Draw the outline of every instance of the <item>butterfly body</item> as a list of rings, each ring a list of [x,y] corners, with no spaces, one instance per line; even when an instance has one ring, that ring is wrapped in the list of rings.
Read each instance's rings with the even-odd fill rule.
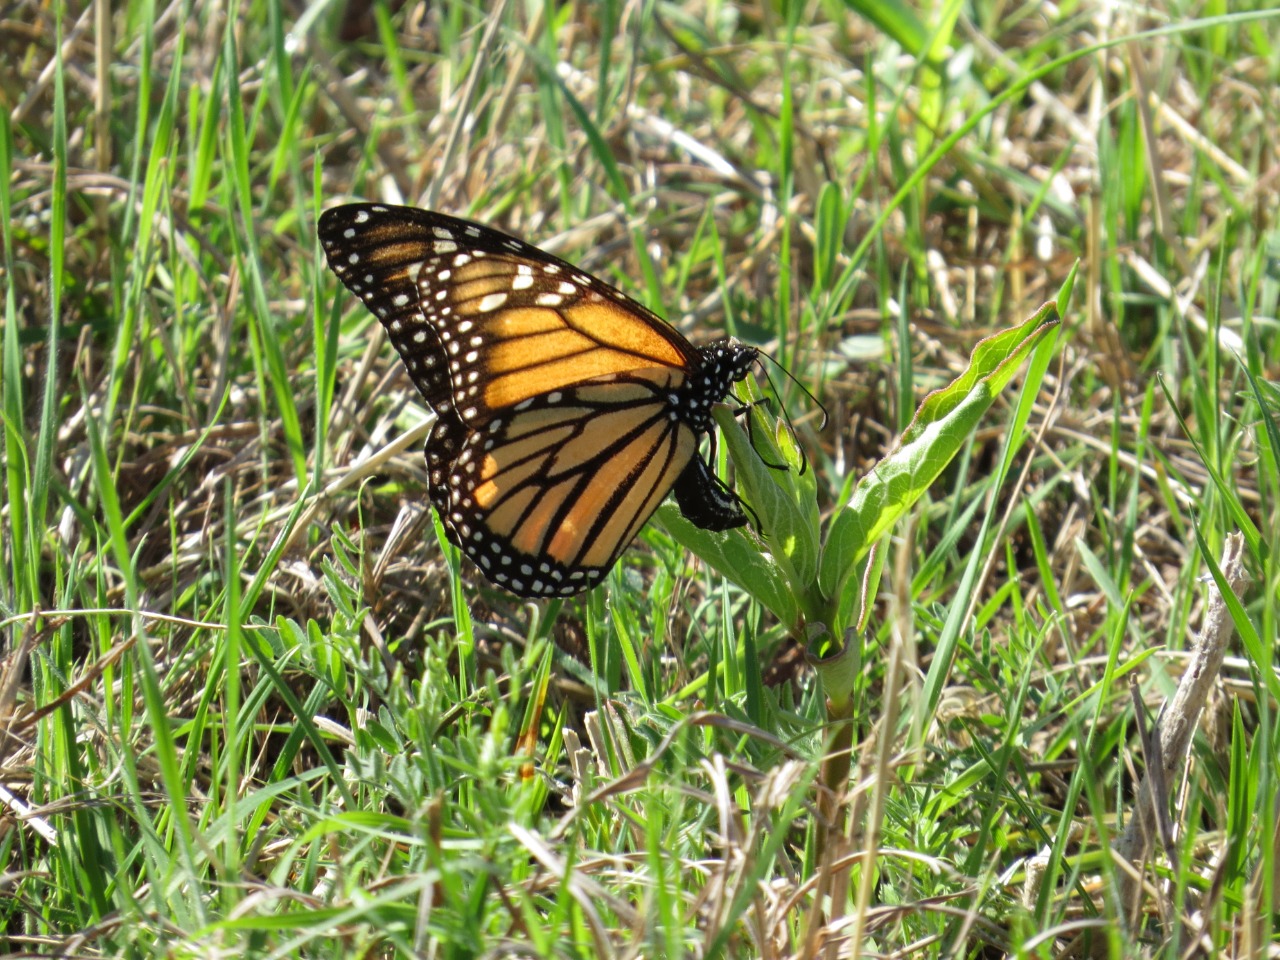
[[[419,390],[439,417],[426,446],[430,496],[450,538],[496,583],[521,596],[572,595],[599,582],[669,491],[688,519],[706,529],[723,530],[746,523],[736,498],[714,477],[696,447],[711,425],[711,410],[756,363],[757,350],[729,338],[696,349],[661,319],[607,284],[543,251],[489,228],[433,212],[389,205],[353,204],[327,210],[320,219],[320,237],[331,267],[383,323]]]

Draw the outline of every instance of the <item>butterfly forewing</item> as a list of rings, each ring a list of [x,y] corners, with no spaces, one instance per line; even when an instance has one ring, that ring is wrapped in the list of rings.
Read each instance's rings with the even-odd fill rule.
[[[436,238],[426,226],[412,220],[375,213],[381,208],[371,205],[348,205],[324,211],[319,222],[319,237],[331,268],[383,324],[422,396],[437,412],[451,404],[451,388],[445,355],[438,335],[421,310],[417,280],[424,260],[433,255]]]

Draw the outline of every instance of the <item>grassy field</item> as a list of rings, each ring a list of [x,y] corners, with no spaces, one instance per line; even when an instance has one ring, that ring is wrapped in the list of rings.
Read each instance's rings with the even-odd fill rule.
[[[0,953],[60,957],[1167,957],[1280,955],[1280,564],[1280,335],[1280,18],[1263,3],[896,6],[892,3],[431,3],[43,4],[19,0],[0,16],[0,189],[4,445],[0,801]],[[414,204],[484,221],[553,251],[652,307],[698,344],[729,332],[774,358],[811,396],[768,367],[780,393],[749,439],[796,462],[786,429],[767,429],[784,408],[809,469],[781,473],[800,519],[756,499],[763,536],[697,537],[665,506],[599,589],[565,601],[521,602],[492,586],[448,545],[427,504],[423,447],[431,418],[375,319],[327,268],[315,234],[320,210],[355,198]],[[831,562],[843,522],[926,396],[961,375],[982,338],[1021,324],[1058,295],[1061,324],[1003,369],[1014,378],[961,427],[943,425],[872,556]],[[750,502],[761,460],[730,422],[715,460]],[[842,635],[844,658],[820,662],[820,623]],[[857,584],[879,576],[860,630]]]

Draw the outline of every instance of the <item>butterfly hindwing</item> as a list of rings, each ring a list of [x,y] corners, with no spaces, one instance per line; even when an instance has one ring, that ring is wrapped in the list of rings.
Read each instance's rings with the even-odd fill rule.
[[[666,404],[673,371],[654,371],[651,376],[640,374],[610,376],[528,401],[469,437],[450,474],[451,500],[446,520],[461,544],[492,580],[520,595],[573,594],[591,585],[610,570],[622,549],[630,542],[695,456],[696,434],[684,424],[667,416]]]
[[[465,425],[451,407],[437,409],[437,419],[431,430],[424,452],[428,469],[429,499],[443,520],[453,542],[460,546],[448,519],[450,508],[450,493],[449,476],[469,433]]]

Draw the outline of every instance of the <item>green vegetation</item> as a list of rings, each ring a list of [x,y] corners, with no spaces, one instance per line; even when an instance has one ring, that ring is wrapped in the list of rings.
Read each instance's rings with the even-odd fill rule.
[[[21,0],[0,21],[0,178],[3,448],[0,847],[0,953],[94,957],[1260,957],[1280,946],[1280,564],[1280,203],[1280,13],[1245,8],[847,3],[434,3],[49,6]],[[375,320],[323,264],[314,225],[324,205],[357,198],[414,203],[485,221],[542,245],[649,304],[697,342],[728,333],[761,347],[823,404],[773,374],[796,437],[757,407],[748,433],[727,417],[716,460],[761,514],[765,537],[705,535],[665,506],[599,590],[568,601],[523,604],[491,587],[448,546],[425,504],[426,411]],[[1001,368],[989,340],[974,362],[994,379],[977,413],[956,392],[933,394],[943,446],[872,473],[930,393],[961,377],[982,337],[1016,328],[1057,298],[1062,323]],[[1157,758],[1147,732],[1185,674],[1205,618],[1220,614],[1228,647],[1202,714],[1165,707],[1160,731],[1187,723],[1188,756]],[[1143,778],[1165,812],[1135,886],[1121,857]],[[1220,567],[1236,533],[1246,578]]]

